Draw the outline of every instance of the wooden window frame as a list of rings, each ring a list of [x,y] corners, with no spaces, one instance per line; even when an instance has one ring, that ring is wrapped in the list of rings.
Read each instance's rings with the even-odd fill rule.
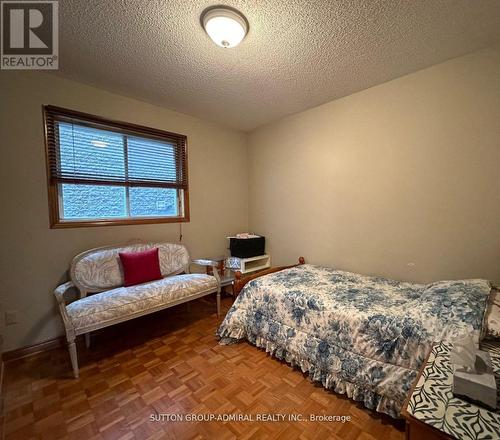
[[[157,138],[168,138],[177,137],[183,139],[185,147],[185,164],[184,171],[188,180],[187,136],[156,129],[131,123],[109,119],[94,115],[55,106],[42,105],[44,131],[48,200],[50,228],[66,228],[110,226],[154,224],[167,223],[181,223],[190,221],[189,198],[189,187],[187,186],[183,189],[178,189],[178,199],[183,215],[168,217],[164,216],[150,217],[139,217],[79,220],[66,220],[61,218],[60,211],[61,206],[60,201],[60,183],[51,178],[49,155],[48,122],[47,112],[55,113],[65,117],[80,119],[90,123],[107,125],[113,127],[117,131],[121,130],[133,133],[137,136],[145,138],[153,136]]]

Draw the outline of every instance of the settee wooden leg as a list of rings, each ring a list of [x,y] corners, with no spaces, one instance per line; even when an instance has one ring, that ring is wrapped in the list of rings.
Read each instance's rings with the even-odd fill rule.
[[[90,331],[89,333],[85,333],[85,342],[87,350],[89,347],[90,349]]]
[[[79,372],[77,355],[77,351],[75,341],[75,339],[71,339],[73,340],[68,340],[68,348],[70,356],[73,372],[75,378],[79,378]]]
[[[218,289],[216,298],[217,302],[217,317],[220,317],[220,313],[221,299],[221,290],[219,287],[219,291]]]

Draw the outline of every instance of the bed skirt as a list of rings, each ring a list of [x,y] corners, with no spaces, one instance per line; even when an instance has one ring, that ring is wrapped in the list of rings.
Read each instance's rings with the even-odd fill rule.
[[[355,401],[363,403],[366,408],[382,413],[386,414],[394,418],[399,418],[401,409],[403,403],[386,397],[376,393],[370,390],[351,383],[341,378],[336,374],[331,372],[327,372],[314,365],[308,360],[295,353],[291,352],[260,336],[253,338],[248,338],[244,329],[230,329],[221,325],[217,333],[220,345],[228,345],[237,343],[244,340],[249,342],[259,348],[263,349],[272,356],[281,361],[284,361],[293,367],[298,367],[303,373],[307,373],[310,379],[314,382],[321,383],[325,389],[334,391],[339,394],[344,394],[349,398]]]

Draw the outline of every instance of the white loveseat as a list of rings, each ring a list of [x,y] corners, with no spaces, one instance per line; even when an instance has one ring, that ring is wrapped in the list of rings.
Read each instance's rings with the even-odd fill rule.
[[[217,315],[220,316],[220,281],[217,268],[213,268],[213,275],[190,273],[191,261],[187,249],[182,244],[162,243],[133,243],[125,245],[106,247],[89,250],[74,257],[70,270],[70,281],[56,288],[54,292],[58,303],[65,329],[74,376],[78,377],[79,373],[75,337],[84,333],[89,346],[89,332],[186,302],[213,293],[217,293]],[[137,252],[145,250],[158,247],[160,267],[163,279],[123,288],[123,275],[118,252]],[[79,293],[79,299],[67,304],[64,296],[75,287]]]

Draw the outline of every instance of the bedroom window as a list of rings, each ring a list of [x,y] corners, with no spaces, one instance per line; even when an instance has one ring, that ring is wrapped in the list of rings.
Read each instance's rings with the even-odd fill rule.
[[[187,166],[187,141],[186,136],[127,123],[107,120],[102,118],[52,106],[44,106],[44,111],[50,222],[52,228],[68,227],[180,222],[189,221]]]

